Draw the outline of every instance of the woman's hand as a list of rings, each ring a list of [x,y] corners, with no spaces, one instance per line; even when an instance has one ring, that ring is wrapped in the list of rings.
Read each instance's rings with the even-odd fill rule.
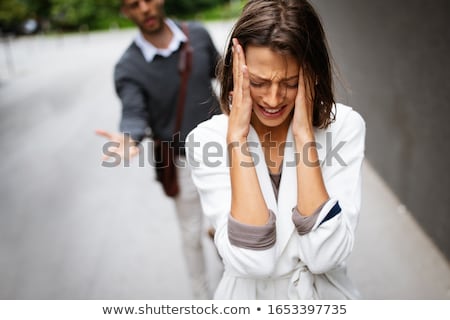
[[[135,156],[139,153],[139,149],[136,145],[135,141],[130,138],[129,136],[122,133],[113,133],[103,130],[96,130],[96,134],[100,136],[104,137],[109,140],[110,145],[107,149],[107,153],[104,153],[102,157],[102,161],[107,161],[112,155],[120,157],[121,161],[128,160]]]
[[[237,39],[233,39],[233,72],[234,88],[232,93],[232,106],[230,112],[228,124],[227,141],[229,147],[231,190],[232,197],[231,204],[231,214],[235,219],[244,224],[261,226],[266,224],[269,218],[269,212],[260,188],[256,171],[255,166],[241,165],[244,163],[253,163],[253,159],[249,152],[244,152],[249,149],[246,143],[250,128],[250,123],[252,112],[252,100],[250,94],[250,82],[243,49],[238,42]]]
[[[229,95],[232,97],[231,102],[227,137],[228,143],[237,142],[246,140],[249,132],[252,109],[252,100],[250,94],[250,88],[248,70],[246,64],[244,52],[237,39],[233,39],[233,69],[234,91]]]
[[[313,119],[314,86],[306,78],[305,80],[304,71],[300,67],[299,73],[298,90],[295,102],[295,107],[293,119],[293,133],[296,140],[300,140],[301,142],[306,143],[310,142],[314,140]]]
[[[315,144],[315,140],[313,124],[313,118],[314,84],[312,81],[305,79],[303,70],[300,68],[299,77],[298,91],[295,104],[295,108],[293,120],[293,131],[296,148],[299,153],[300,157],[297,163],[297,209],[302,216],[308,216],[313,214],[320,206],[326,202],[329,198],[323,179],[317,149]]]

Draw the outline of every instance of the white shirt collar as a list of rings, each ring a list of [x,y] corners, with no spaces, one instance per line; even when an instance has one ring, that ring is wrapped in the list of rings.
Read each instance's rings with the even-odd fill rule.
[[[145,39],[141,32],[139,32],[135,39],[135,43],[140,49],[144,57],[147,62],[151,62],[157,54],[164,57],[168,57],[179,48],[180,44],[187,41],[187,37],[174,22],[170,19],[165,19],[165,22],[172,32],[173,36],[171,41],[168,47],[163,49],[157,48],[152,44]]]

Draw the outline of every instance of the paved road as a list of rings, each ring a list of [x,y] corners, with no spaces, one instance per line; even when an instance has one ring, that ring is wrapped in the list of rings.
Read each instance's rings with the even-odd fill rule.
[[[8,67],[5,45],[0,48],[0,149],[3,153],[0,165],[0,299],[191,299],[179,243],[180,239],[172,203],[164,197],[145,158],[143,167],[136,160],[130,167],[106,168],[99,165],[103,140],[93,134],[95,128],[116,130],[119,119],[120,106],[112,87],[112,66],[135,32],[129,31],[113,31],[86,35],[44,38],[40,37],[16,40],[11,43],[12,68]],[[367,299],[450,299],[450,272],[448,263],[414,222],[409,214],[371,168],[367,162],[364,171],[363,207],[357,241],[350,263],[350,273]],[[211,283],[216,283],[221,270],[214,248],[205,236],[205,243],[208,247]],[[220,50],[230,26],[228,22],[208,25]]]

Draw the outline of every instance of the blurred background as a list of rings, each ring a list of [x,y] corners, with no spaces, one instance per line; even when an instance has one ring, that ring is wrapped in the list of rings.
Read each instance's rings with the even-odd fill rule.
[[[130,27],[134,25],[120,14],[120,8],[121,0],[22,0],[1,0],[0,5],[0,28],[3,33],[15,35],[77,31],[102,30],[120,27]],[[167,13],[178,18],[194,18],[204,20],[228,19],[237,16],[244,1],[238,0],[169,0],[164,2]]]
[[[93,134],[96,128],[116,131],[120,117],[120,103],[114,92],[112,75],[114,64],[137,33],[119,11],[120,2],[116,0],[0,0],[0,149],[3,155],[0,164],[0,299],[191,299],[173,204],[167,199],[154,179],[147,152],[129,166],[106,168],[101,166],[103,140]],[[421,1],[311,0],[322,18],[336,66],[337,100],[350,105],[363,115],[367,124],[367,159],[364,165],[363,204],[355,248],[349,263],[349,273],[366,299],[450,299],[450,210],[449,139],[450,63],[447,57],[450,47],[449,0]],[[217,47],[221,53],[233,22],[246,0],[166,0],[166,11],[170,17],[201,20],[210,32]],[[210,282],[216,284],[222,268],[214,248],[205,233],[204,241],[209,253]]]

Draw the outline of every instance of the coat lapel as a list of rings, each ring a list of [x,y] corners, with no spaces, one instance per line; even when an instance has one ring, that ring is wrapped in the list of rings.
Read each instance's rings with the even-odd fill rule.
[[[277,236],[278,256],[281,255],[294,230],[294,225],[292,221],[292,209],[296,206],[297,198],[297,187],[295,149],[291,127],[290,126],[286,139],[282,172],[278,197],[278,210],[279,214],[277,216]]]

